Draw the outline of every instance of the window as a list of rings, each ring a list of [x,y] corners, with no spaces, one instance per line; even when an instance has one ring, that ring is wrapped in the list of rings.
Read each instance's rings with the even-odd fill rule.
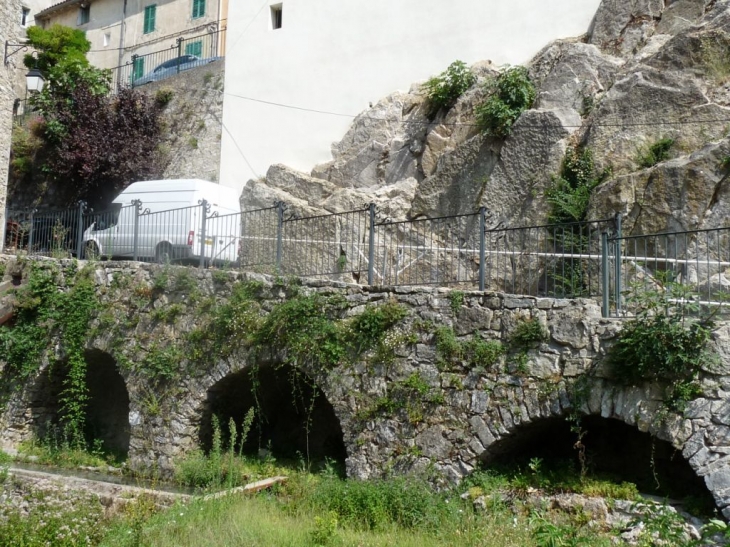
[[[83,25],[89,23],[90,19],[90,6],[86,4],[81,4],[79,9],[78,20],[78,25]]]
[[[133,62],[133,66],[132,81],[134,81],[140,78],[144,75],[144,57],[137,57],[139,58],[134,58]]]
[[[143,33],[146,34],[153,32],[156,28],[155,24],[156,14],[156,5],[151,5],[146,7],[145,6],[144,17],[144,22]]]
[[[197,41],[190,43],[186,44],[185,49],[185,54],[200,57],[202,56],[202,41]]]
[[[28,25],[30,13],[30,9],[25,7],[22,8],[21,19],[21,26],[25,27]]]
[[[103,45],[104,47],[108,47],[110,45],[111,39],[111,33],[105,33],[103,36]]]
[[[203,17],[205,14],[206,0],[193,0],[193,4],[192,17],[193,19]]]
[[[278,29],[282,28],[282,21],[283,21],[282,17],[283,13],[282,4],[271,6],[271,13],[272,29]]]

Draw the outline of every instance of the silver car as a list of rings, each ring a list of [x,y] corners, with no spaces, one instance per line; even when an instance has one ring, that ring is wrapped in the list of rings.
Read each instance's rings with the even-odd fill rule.
[[[146,84],[152,82],[163,80],[180,72],[210,63],[220,59],[220,57],[201,58],[194,55],[182,55],[161,64],[149,73],[132,81],[132,85],[137,86]]]

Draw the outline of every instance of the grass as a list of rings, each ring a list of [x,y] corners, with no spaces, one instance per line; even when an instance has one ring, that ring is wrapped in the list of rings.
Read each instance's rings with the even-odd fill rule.
[[[102,451],[98,446],[96,450],[89,451],[82,448],[74,448],[66,444],[55,444],[36,441],[30,441],[20,445],[16,460],[23,461],[31,459],[36,464],[56,467],[66,469],[75,469],[81,467],[96,467],[104,469],[108,466],[118,467],[123,462],[123,458]],[[0,463],[2,463],[2,455],[0,455]]]

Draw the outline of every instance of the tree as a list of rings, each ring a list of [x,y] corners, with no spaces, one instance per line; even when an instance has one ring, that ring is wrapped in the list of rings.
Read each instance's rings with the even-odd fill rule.
[[[127,89],[113,97],[109,95],[110,71],[92,67],[85,56],[91,47],[83,32],[59,25],[54,25],[47,29],[32,27],[28,29],[29,42],[36,50],[35,56],[27,55],[24,60],[27,67],[41,70],[47,82],[42,92],[32,97],[31,104],[40,117],[36,131],[42,138],[42,150],[34,157],[42,159],[42,171],[47,182],[55,183],[57,191],[54,197],[55,206],[69,205],[81,199],[93,207],[105,206],[115,195],[132,182],[160,176],[164,166],[159,147],[162,132],[161,107],[143,93]]]

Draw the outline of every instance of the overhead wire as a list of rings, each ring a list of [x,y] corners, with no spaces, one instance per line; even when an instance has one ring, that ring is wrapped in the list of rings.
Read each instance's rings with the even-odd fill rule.
[[[425,120],[398,120],[361,114],[356,115],[311,108],[265,100],[222,91],[224,95],[249,101],[282,108],[338,117],[343,117],[351,119],[364,119],[376,121],[388,121],[408,125],[422,125],[426,126],[437,125],[460,127],[480,127],[478,123],[468,122],[437,122]],[[730,110],[727,118],[674,120],[665,119],[661,121],[613,121],[593,123],[592,127],[629,127],[675,125],[689,125],[719,123],[730,122]],[[521,123],[520,128],[546,129],[551,128],[582,128],[584,124],[577,125],[565,124],[547,124],[533,125]]]

